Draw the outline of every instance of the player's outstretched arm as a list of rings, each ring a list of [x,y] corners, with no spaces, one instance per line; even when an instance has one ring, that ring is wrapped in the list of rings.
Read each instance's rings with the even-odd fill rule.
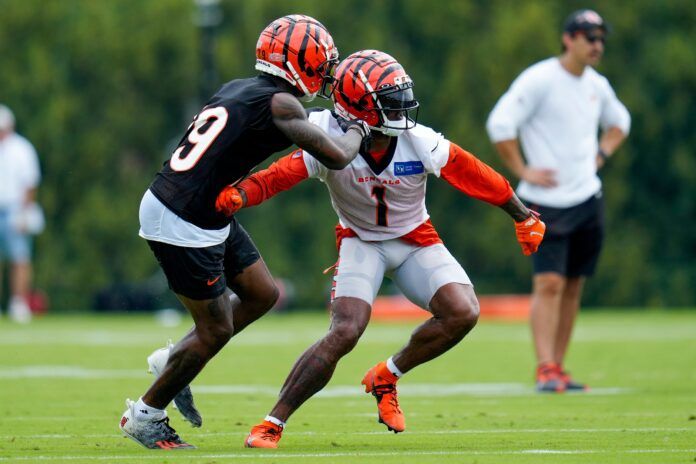
[[[365,126],[358,124],[352,125],[345,135],[338,137],[331,137],[318,127],[308,121],[304,108],[298,100],[291,93],[276,93],[271,100],[271,110],[275,124],[283,133],[299,147],[305,150],[330,169],[341,169],[348,165],[356,156],[364,138],[369,136],[369,132]]]
[[[307,169],[304,162],[302,150],[297,150],[281,158],[266,169],[257,172],[236,185],[227,185],[218,195],[216,201],[216,210],[230,217],[241,208],[255,206],[290,188],[309,177]]]
[[[539,219],[539,215],[525,206],[515,194],[507,180],[492,168],[478,159],[472,154],[451,142],[448,162],[441,170],[441,175],[446,181],[465,194],[500,207],[515,221],[516,235],[525,256],[537,251],[545,232],[545,224]]]

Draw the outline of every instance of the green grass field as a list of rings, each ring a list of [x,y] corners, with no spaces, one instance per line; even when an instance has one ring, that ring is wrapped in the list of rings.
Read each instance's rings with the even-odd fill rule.
[[[316,463],[693,463],[696,459],[696,310],[676,312],[624,311],[582,313],[568,363],[577,378],[589,382],[594,390],[588,394],[538,395],[532,389],[533,360],[527,327],[523,324],[481,323],[466,340],[446,355],[409,373],[400,383],[400,401],[407,418],[407,432],[394,436],[376,421],[374,398],[361,392],[359,383],[365,370],[394,352],[406,341],[414,324],[372,324],[355,350],[343,360],[323,394],[310,400],[291,418],[278,451],[247,450],[241,445],[249,429],[271,409],[279,388],[297,355],[323,334],[328,322],[325,314],[269,315],[232,341],[196,380],[192,386],[204,418],[203,428],[192,429],[170,408],[172,424],[184,438],[200,447],[195,451],[148,451],[120,435],[117,425],[126,397],[137,398],[149,385],[145,357],[169,338],[177,339],[188,328],[188,319],[175,328],[162,327],[150,316],[50,316],[23,328],[0,319],[0,462],[49,462],[214,463],[231,462]]]

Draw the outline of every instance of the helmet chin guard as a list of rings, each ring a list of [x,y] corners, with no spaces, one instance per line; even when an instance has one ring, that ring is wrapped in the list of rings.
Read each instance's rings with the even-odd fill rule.
[[[416,126],[414,121],[414,124],[410,126],[402,128],[390,127],[384,127],[384,126],[376,128],[371,128],[382,133],[385,135],[392,137],[397,137],[402,134],[406,131]],[[409,120],[404,118],[403,121],[405,127]]]

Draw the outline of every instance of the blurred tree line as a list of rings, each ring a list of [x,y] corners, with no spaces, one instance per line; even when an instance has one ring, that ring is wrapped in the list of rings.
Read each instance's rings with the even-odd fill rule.
[[[599,71],[606,75],[633,116],[632,134],[602,173],[607,203],[608,236],[597,276],[589,282],[585,305],[619,305],[684,306],[696,304],[696,28],[696,3],[690,0],[575,1],[513,0],[367,0],[339,1],[224,0],[214,53],[220,82],[253,75],[254,49],[259,32],[275,17],[300,12],[316,17],[330,29],[343,57],[358,49],[379,48],[395,56],[413,78],[421,105],[420,122],[433,127],[498,169],[503,169],[485,133],[484,124],[489,111],[514,78],[530,64],[560,52],[561,21],[573,10],[593,6],[614,26]],[[45,177],[38,196],[47,213],[48,228],[36,241],[36,284],[50,296],[55,309],[83,309],[91,306],[95,292],[111,285],[146,281],[159,269],[145,242],[137,236],[140,197],[197,110],[201,70],[199,31],[194,21],[197,7],[192,0],[67,0],[0,0],[0,100],[15,110],[19,131],[36,144]],[[323,184],[309,181],[261,206],[241,213],[239,217],[256,242],[273,274],[293,282],[301,306],[321,306],[327,299],[330,279],[320,272],[336,260],[333,231],[336,220]],[[498,209],[465,197],[445,183],[433,177],[428,192],[429,211],[446,244],[472,277],[480,294],[528,292],[530,283],[530,262],[520,254],[510,219]]]

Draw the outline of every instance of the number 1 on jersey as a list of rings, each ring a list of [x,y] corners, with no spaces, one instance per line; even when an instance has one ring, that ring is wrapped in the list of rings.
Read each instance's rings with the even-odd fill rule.
[[[377,206],[376,215],[377,225],[384,226],[388,226],[387,217],[388,210],[388,206],[386,202],[386,188],[379,186],[374,186],[372,190],[371,196],[375,197],[377,202]]]
[[[194,120],[185,144],[175,150],[170,160],[170,166],[172,170],[180,172],[192,169],[209,147],[225,127],[228,117],[227,110],[223,107],[215,107],[206,109],[199,114]],[[182,151],[188,146],[192,147],[185,155],[181,156]],[[204,127],[203,133],[199,130]]]

